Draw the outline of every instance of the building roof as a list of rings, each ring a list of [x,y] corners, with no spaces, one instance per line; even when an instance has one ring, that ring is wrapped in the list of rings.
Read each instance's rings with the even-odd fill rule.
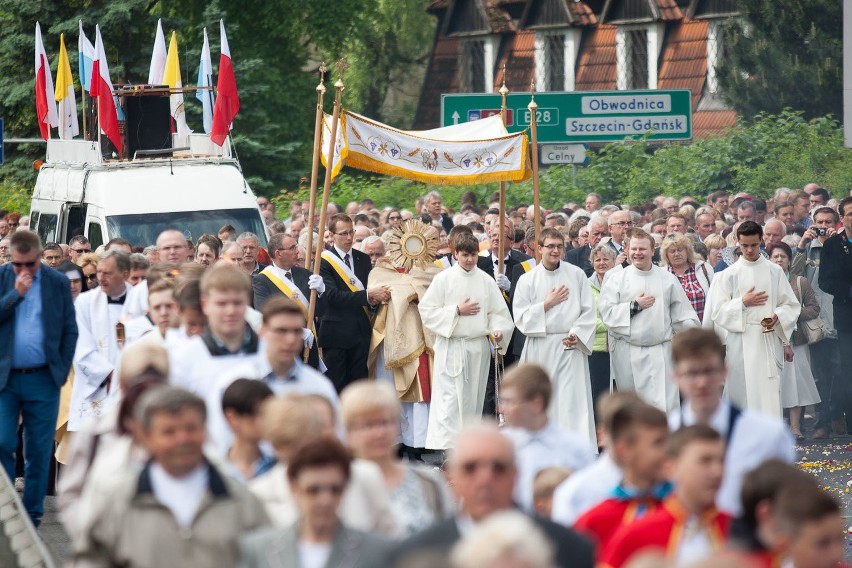
[[[511,92],[528,91],[535,72],[535,29],[524,29],[525,21],[533,9],[540,9],[546,3],[551,10],[560,8],[556,2],[563,2],[570,19],[570,27],[582,30],[575,77],[575,90],[615,90],[617,70],[616,55],[616,25],[608,23],[607,14],[620,14],[623,18],[635,17],[664,24],[665,36],[658,63],[658,89],[690,89],[692,93],[693,119],[693,133],[696,138],[724,131],[735,123],[735,112],[725,109],[719,97],[706,97],[708,13],[731,15],[732,0],[433,0],[426,9],[440,18],[439,30],[446,30],[455,13],[476,8],[488,24],[491,33],[499,39],[495,53],[494,82],[492,91],[496,92],[504,81],[502,69],[505,65],[507,86]],[[440,125],[441,94],[458,92],[460,40],[443,32],[437,35],[415,121],[415,128],[432,128]],[[701,19],[689,19],[688,13],[696,14]]]

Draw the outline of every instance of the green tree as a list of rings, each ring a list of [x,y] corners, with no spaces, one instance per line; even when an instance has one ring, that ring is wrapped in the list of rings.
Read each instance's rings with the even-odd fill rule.
[[[842,3],[835,0],[816,0],[805,2],[798,0],[740,0],[737,4],[745,24],[734,22],[726,28],[724,39],[724,57],[718,69],[721,92],[727,103],[748,120],[762,112],[778,114],[787,107],[803,111],[808,118],[828,115],[841,116],[842,102]]]

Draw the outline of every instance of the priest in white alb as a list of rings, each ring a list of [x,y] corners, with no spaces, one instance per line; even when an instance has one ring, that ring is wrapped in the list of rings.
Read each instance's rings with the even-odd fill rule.
[[[436,335],[431,405],[426,440],[426,449],[445,450],[451,448],[454,438],[464,425],[481,419],[492,350],[491,339],[495,342],[497,351],[505,354],[514,326],[508,307],[493,278],[477,268],[479,243],[471,234],[459,233],[453,244],[454,254],[457,264],[436,275],[420,302],[419,309],[423,325]]]
[[[75,302],[76,317],[79,334],[73,361],[75,378],[72,390],[68,424],[68,432],[78,431],[87,420],[100,418],[109,407],[117,403],[118,381],[117,371],[121,348],[125,340],[123,324],[119,325],[125,300],[132,287],[126,280],[130,270],[130,256],[120,251],[108,251],[99,260],[97,266],[98,287],[80,294]]]
[[[781,401],[781,373],[784,361],[783,344],[788,343],[797,321],[801,307],[782,269],[761,255],[762,229],[757,223],[746,221],[737,228],[737,236],[742,255],[732,266],[714,276],[705,310],[716,327],[724,332],[727,354],[727,361],[730,371],[726,387],[727,394],[732,403],[744,409],[761,412],[781,418],[783,411]]]
[[[654,248],[652,237],[642,230],[636,229],[631,233],[627,250],[630,265],[623,269],[609,273],[604,280],[599,299],[599,307],[601,318],[611,337],[611,369],[618,390],[634,391],[647,402],[666,412],[679,409],[679,393],[671,378],[671,340],[674,333],[686,328],[699,325],[697,315],[677,278],[671,273],[652,264]]]
[[[541,248],[541,263],[519,278],[513,295],[513,311],[517,328],[526,335],[526,342],[520,358],[520,363],[536,363],[547,371],[553,385],[553,392],[549,407],[549,417],[558,425],[586,438],[592,447],[597,447],[588,359],[593,346],[596,324],[594,296],[582,269],[562,261],[565,246],[563,234],[554,228],[544,228],[540,234],[538,244]]]

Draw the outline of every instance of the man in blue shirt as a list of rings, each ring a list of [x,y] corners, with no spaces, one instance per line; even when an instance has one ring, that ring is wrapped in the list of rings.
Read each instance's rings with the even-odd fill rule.
[[[13,233],[10,242],[12,262],[0,268],[0,461],[11,479],[15,477],[15,455],[19,418],[23,426],[25,466],[23,505],[37,527],[42,517],[61,386],[66,382],[73,357],[78,334],[69,282],[67,277],[41,264],[41,244],[37,234],[27,231]]]

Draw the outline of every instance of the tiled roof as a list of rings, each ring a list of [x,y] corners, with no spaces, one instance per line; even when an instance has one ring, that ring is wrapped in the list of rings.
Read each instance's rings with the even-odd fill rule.
[[[679,20],[683,18],[683,15],[675,0],[656,0],[657,6],[660,14],[660,18],[667,21],[672,20]]]
[[[658,77],[658,88],[663,89],[692,89],[693,108],[697,108],[698,102],[702,93],[707,73],[707,46],[706,41],[708,29],[707,21],[674,22],[668,32],[666,45],[661,55]]]
[[[528,91],[535,70],[534,51],[535,32],[527,30],[508,38],[495,71],[495,86],[499,87],[503,81],[502,70],[504,63],[506,66],[506,84],[508,89],[513,92]]]
[[[576,77],[576,90],[611,90],[616,88],[616,27],[609,25],[601,25],[594,29],[587,30],[581,47],[581,52],[578,59]]]
[[[568,8],[575,22],[575,25],[586,26],[597,24],[597,17],[594,12],[586,2],[570,0],[567,3]]]
[[[735,125],[736,113],[731,110],[722,110],[720,111],[704,111],[694,112],[693,117],[693,138],[696,139],[704,138],[711,135],[723,134],[729,128]]]

